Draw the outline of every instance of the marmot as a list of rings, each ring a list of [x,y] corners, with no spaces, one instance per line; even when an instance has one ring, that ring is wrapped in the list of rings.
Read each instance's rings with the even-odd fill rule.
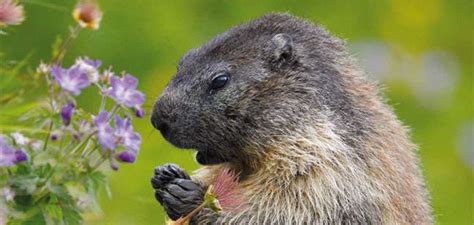
[[[154,105],[151,121],[167,140],[179,148],[196,149],[196,161],[205,166],[191,178],[174,164],[156,168],[152,181],[156,197],[173,220],[185,215],[199,204],[207,186],[222,166],[240,172],[239,183],[245,195],[246,204],[241,211],[216,214],[209,210],[202,211],[191,220],[193,224],[433,224],[428,194],[419,168],[416,147],[410,140],[407,128],[402,125],[392,110],[384,101],[375,84],[369,81],[346,50],[344,41],[334,37],[320,26],[287,14],[269,14],[243,25],[237,26],[220,35],[201,47],[190,51],[180,60],[176,74]]]

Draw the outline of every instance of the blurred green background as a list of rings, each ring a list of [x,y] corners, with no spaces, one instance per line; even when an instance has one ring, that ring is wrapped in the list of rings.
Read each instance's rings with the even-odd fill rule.
[[[147,95],[147,106],[148,113],[154,101],[174,73],[177,61],[188,49],[197,47],[209,39],[233,26],[258,17],[269,12],[287,12],[320,23],[337,36],[346,39],[351,50],[371,77],[384,85],[389,101],[402,121],[412,128],[413,139],[420,147],[422,166],[432,198],[434,212],[438,224],[473,224],[473,207],[474,129],[472,100],[473,96],[473,1],[447,0],[417,1],[406,0],[378,1],[206,1],[199,0],[181,1],[136,0],[132,1],[104,0],[99,2],[105,14],[99,31],[83,31],[66,58],[66,65],[70,64],[76,56],[89,56],[103,61],[105,66],[112,65],[116,71],[125,70],[140,78],[140,87]],[[120,172],[109,172],[113,197],[109,199],[102,193],[103,216],[87,216],[87,224],[162,224],[165,219],[162,209],[154,199],[149,180],[155,166],[170,162],[177,163],[190,172],[198,167],[191,152],[178,150],[164,141],[158,132],[154,130],[147,119],[136,120],[136,125],[143,137],[143,146],[136,165],[122,165]],[[49,60],[51,52],[51,45],[58,35],[66,35],[68,26],[75,24],[70,13],[76,1],[54,0],[24,0],[27,19],[21,26],[13,27],[6,36],[0,36],[0,51],[6,54],[8,59],[20,60],[31,54],[30,65],[38,65],[41,59]],[[89,100],[87,94],[82,97],[82,104],[96,105],[95,99]]]

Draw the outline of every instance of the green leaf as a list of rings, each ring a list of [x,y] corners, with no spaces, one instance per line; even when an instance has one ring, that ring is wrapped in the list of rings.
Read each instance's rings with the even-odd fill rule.
[[[17,189],[25,194],[30,194],[34,192],[37,188],[37,183],[39,182],[39,178],[33,175],[30,175],[26,176],[22,176],[16,177],[13,181],[13,186]]]
[[[58,35],[55,40],[52,46],[52,58],[54,58],[59,54],[59,50],[63,42],[63,39]]]
[[[63,222],[68,225],[77,225],[81,224],[82,219],[81,215],[77,211],[70,209],[64,209],[63,212]]]
[[[95,192],[101,187],[107,186],[108,184],[106,177],[102,172],[98,171],[92,171],[94,172],[87,173],[87,179],[85,188],[86,188],[88,192],[92,191]]]
[[[57,204],[53,204],[49,203],[51,204],[46,205],[45,210],[47,214],[51,219],[56,220],[61,220],[63,217],[63,210]]]
[[[222,207],[221,207],[216,195],[213,192],[213,185],[210,185],[208,189],[205,194],[204,199],[204,203],[206,207],[214,211],[214,212],[218,212],[222,211]]]
[[[41,165],[36,168],[35,173],[38,177],[42,178],[46,178],[52,171],[53,168],[50,163],[46,163]]]
[[[34,214],[30,215],[29,214],[27,218],[21,218],[18,220],[9,222],[8,224],[11,225],[15,224],[16,225],[45,225],[47,224],[45,219],[43,215],[40,210],[33,210],[34,212]]]

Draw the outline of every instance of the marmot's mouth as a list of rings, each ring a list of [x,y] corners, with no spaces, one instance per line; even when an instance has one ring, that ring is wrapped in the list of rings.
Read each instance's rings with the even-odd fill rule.
[[[195,157],[197,162],[202,165],[212,165],[219,164],[225,162],[225,160],[221,157],[218,155],[206,150],[200,150],[198,149]]]

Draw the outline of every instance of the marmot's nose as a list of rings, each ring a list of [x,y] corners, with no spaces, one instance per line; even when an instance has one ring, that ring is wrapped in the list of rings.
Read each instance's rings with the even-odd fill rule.
[[[162,135],[166,138],[169,132],[170,124],[170,117],[169,113],[167,113],[162,104],[159,100],[155,105],[151,117],[151,122],[154,127],[160,131]]]
[[[158,119],[154,119],[152,118],[152,123],[155,128],[159,130],[164,137],[166,137],[166,135],[169,129],[169,125],[165,122]],[[155,116],[151,116],[153,117]]]

